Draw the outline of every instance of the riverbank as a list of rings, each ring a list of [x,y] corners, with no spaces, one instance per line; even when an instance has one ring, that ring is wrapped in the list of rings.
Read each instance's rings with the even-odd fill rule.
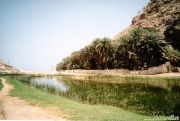
[[[85,121],[83,120],[89,121],[93,121],[91,120],[98,121],[110,120],[119,121],[130,120],[134,121],[138,121],[146,119],[152,118],[152,117],[134,113],[129,111],[123,110],[123,109],[111,106],[101,105],[95,105],[85,104],[71,100],[67,98],[55,95],[49,94],[47,94],[37,89],[33,88],[32,87],[22,83],[19,81],[15,79],[9,78],[7,78],[8,82],[14,86],[14,88],[11,92],[10,95],[19,97],[24,100],[26,100],[32,104],[34,105],[45,106],[52,106],[57,108],[67,116],[64,117],[70,120],[74,120]]]
[[[1,78],[0,80],[0,90],[1,90],[3,86],[2,83]]]
[[[70,70],[52,71],[21,71],[17,73],[1,73],[0,71],[0,75],[24,75],[41,76],[47,76],[64,75],[81,76],[97,76],[102,75],[107,76],[105,75],[118,76],[132,76],[149,77],[180,77],[180,72],[173,72],[168,70],[167,65],[168,64],[164,64],[157,67],[153,67],[148,69],[149,70],[136,70],[132,71],[125,69],[118,69],[100,70],[84,70],[78,69],[74,70]]]
[[[51,120],[66,121],[66,119],[62,118],[62,116],[59,111],[55,110],[54,108],[48,107],[43,107],[43,108],[36,105],[37,106],[30,104],[30,103],[16,97],[13,97],[9,96],[9,93],[13,91],[11,90],[16,90],[14,89],[18,87],[14,87],[13,89],[13,86],[8,84],[4,78],[1,78],[3,86],[2,90],[0,92],[0,119],[5,120],[30,120],[28,119],[35,120]],[[22,90],[25,91],[27,90]]]
[[[171,71],[172,69],[172,65],[171,67],[170,63],[167,62],[167,63],[154,67],[153,67],[146,69],[140,70],[136,70],[120,69],[114,69],[98,70],[85,70],[81,69],[69,70],[62,70],[58,71],[58,73],[63,74],[94,74],[98,75],[96,74],[101,75],[153,75],[166,73],[173,72]]]
[[[150,78],[153,77],[151,78],[160,77],[168,78],[179,77],[180,79],[180,73],[178,72],[174,73],[176,72],[172,73],[173,72],[169,73],[156,74],[150,75],[141,75],[127,74],[123,74],[119,73],[121,74],[110,73],[106,74],[102,73],[93,73],[95,74],[91,73],[76,73],[72,72],[74,73],[66,72],[62,72],[64,73],[53,74],[56,75],[61,75],[68,76],[72,76],[76,78],[77,76],[77,78],[80,77],[86,77],[90,76],[95,77],[101,76],[99,77],[104,76],[106,76],[119,77],[119,78],[124,77],[146,77]]]

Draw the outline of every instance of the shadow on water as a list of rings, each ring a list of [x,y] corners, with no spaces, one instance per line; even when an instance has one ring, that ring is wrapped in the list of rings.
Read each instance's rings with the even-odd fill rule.
[[[35,78],[28,78],[27,80],[23,79],[18,79],[23,82],[27,83],[44,91],[47,93],[57,94],[62,96],[67,97],[73,100],[91,104],[100,104],[114,106],[129,110],[134,111],[138,113],[149,115],[180,115],[180,87],[179,85],[175,83],[171,84],[168,84],[168,88],[165,88],[151,85],[148,83],[132,83],[128,82],[124,83],[116,83],[100,82],[81,80],[68,80],[63,78],[49,77],[37,77]]]

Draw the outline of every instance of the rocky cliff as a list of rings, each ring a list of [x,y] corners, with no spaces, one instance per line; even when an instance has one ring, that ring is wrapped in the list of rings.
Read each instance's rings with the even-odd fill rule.
[[[133,28],[137,27],[144,28],[155,28],[160,31],[167,41],[170,42],[173,47],[180,50],[180,0],[150,0],[150,2],[144,8],[142,12],[138,15],[133,18],[132,21],[131,25],[126,29],[115,36],[115,39],[125,34],[130,30]]]
[[[20,71],[14,67],[10,65],[0,62],[0,74],[5,73],[19,73]]]

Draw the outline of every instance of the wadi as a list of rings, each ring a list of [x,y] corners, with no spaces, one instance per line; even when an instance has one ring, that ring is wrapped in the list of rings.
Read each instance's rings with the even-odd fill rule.
[[[3,59],[0,59],[0,120],[42,120],[65,121],[132,121],[179,120],[180,112],[180,40],[180,4],[179,0],[150,0],[138,14],[131,19],[130,25],[120,32],[114,34],[114,38],[104,37],[95,38],[87,44],[79,49],[72,51],[68,54],[64,54],[62,59],[58,60],[55,64],[55,70],[47,72],[35,70],[31,71],[26,71],[18,68]],[[69,3],[63,4],[64,6],[68,5],[72,7]],[[73,3],[73,7],[78,4]],[[79,17],[82,11],[79,11]],[[66,10],[62,9],[63,13]],[[48,49],[47,51],[43,53],[48,53]],[[60,48],[57,49],[64,51]],[[74,46],[69,46],[69,48]]]

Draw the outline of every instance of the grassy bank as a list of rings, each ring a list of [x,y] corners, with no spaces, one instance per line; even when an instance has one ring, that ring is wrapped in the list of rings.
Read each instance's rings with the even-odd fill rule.
[[[77,120],[81,120],[92,121],[90,120],[99,121],[115,121],[126,120],[139,121],[150,117],[137,114],[123,110],[122,109],[110,106],[100,105],[92,105],[84,104],[77,102],[71,100],[63,97],[49,94],[45,94],[45,93],[39,90],[25,84],[24,84],[17,80],[16,79],[6,78],[10,84],[14,86],[14,89],[12,90],[10,95],[12,96],[16,96],[26,100],[34,104],[36,104],[44,106],[54,106],[58,108],[66,114],[67,114],[66,118],[71,119]]]
[[[165,88],[169,86],[169,85],[176,84],[180,86],[180,77],[145,77],[141,76],[143,77],[137,76],[123,76],[115,75],[115,76],[113,75],[60,75],[61,78],[61,76],[65,79],[70,80],[77,80],[92,81],[108,83],[144,83],[149,84],[153,86],[163,87]]]
[[[127,76],[121,77],[123,76],[101,75],[93,75],[89,76],[85,75],[81,76],[59,76],[60,80],[61,80],[68,85],[68,93],[60,92],[59,91],[58,95],[80,102],[88,104],[100,104],[119,107],[119,108],[145,115],[179,115],[180,97],[180,78],[174,77],[169,78],[155,77],[157,78],[131,76]],[[14,79],[20,80],[21,82],[29,84],[29,79],[33,77],[27,75],[23,76],[14,76]],[[49,86],[48,92],[57,94],[57,93],[56,89],[52,89]],[[39,89],[47,91],[47,87],[41,87],[40,85]],[[45,80],[47,79],[42,79]]]
[[[70,83],[71,87],[73,87],[70,92],[67,96],[70,95],[69,98],[73,98],[78,100],[81,101],[88,102],[92,104],[104,104],[116,106],[124,109],[142,114],[149,115],[175,115],[179,114],[180,98],[180,78],[175,77],[167,78],[157,78],[130,76],[123,77],[106,75],[108,76],[88,76],[81,78],[79,75],[78,77],[68,76],[62,77],[65,82],[67,79],[67,83]]]
[[[0,90],[1,90],[3,86],[0,78]]]

